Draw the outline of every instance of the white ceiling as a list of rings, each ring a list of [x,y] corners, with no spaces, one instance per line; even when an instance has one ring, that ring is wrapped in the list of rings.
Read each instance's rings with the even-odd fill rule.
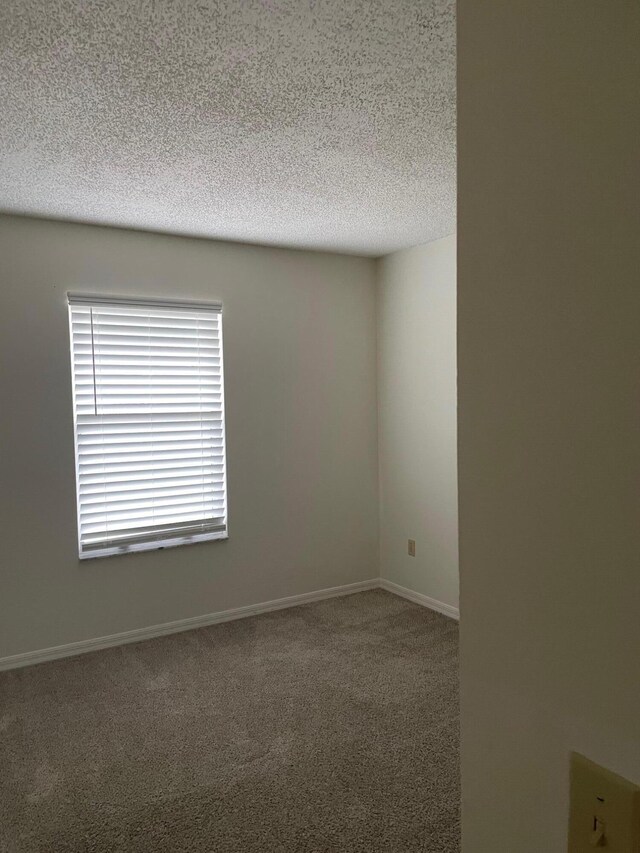
[[[441,237],[455,229],[455,0],[38,0],[1,0],[0,5],[0,210],[235,240],[376,255]]]

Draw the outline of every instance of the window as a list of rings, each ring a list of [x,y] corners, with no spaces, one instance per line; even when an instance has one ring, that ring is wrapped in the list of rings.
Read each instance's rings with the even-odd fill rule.
[[[222,330],[221,305],[69,295],[74,408],[79,547],[81,559],[227,537]]]

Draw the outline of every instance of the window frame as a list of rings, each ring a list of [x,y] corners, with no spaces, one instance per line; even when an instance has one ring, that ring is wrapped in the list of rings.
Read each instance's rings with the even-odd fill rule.
[[[226,446],[226,417],[223,324],[223,307],[221,302],[96,294],[71,291],[66,294],[69,331],[70,365],[74,446],[74,457],[76,496],[76,516],[78,557],[81,561],[124,554],[167,549],[189,544],[196,544],[209,541],[223,541],[229,538],[228,474]],[[83,550],[81,527],[80,473],[78,449],[78,431],[72,307],[78,304],[151,308],[185,310],[211,310],[219,314],[220,369],[221,421],[222,475],[224,508],[223,524],[217,529],[184,534],[166,535],[167,531],[159,531],[157,538],[150,538],[137,542],[128,542]]]

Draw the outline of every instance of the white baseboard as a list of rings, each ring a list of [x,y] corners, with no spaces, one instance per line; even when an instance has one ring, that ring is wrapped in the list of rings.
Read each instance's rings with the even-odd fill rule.
[[[250,605],[118,633],[111,635],[23,653],[0,658],[0,671],[18,668],[108,648],[199,628],[326,599],[343,596],[373,589],[380,588],[457,620],[459,616],[458,609],[387,580],[378,578],[315,591]]]
[[[0,671],[31,665],[77,655],[106,648],[149,639],[243,618],[250,616],[335,597],[343,596],[377,588],[381,585],[378,578],[370,580],[324,589],[260,603],[184,619],[96,638],[0,658]]]
[[[459,609],[404,587],[385,579],[380,579],[379,586],[383,589],[413,602],[438,612],[455,620],[459,620]]]

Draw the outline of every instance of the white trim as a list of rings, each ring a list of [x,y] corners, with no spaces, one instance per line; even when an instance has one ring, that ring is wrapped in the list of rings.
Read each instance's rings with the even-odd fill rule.
[[[73,401],[78,547],[79,560],[99,558],[217,539],[228,539],[227,483],[222,305],[178,300],[163,300],[68,293],[71,376]],[[110,455],[124,448],[109,432],[95,433],[98,417],[115,415],[117,424],[123,416],[149,417],[146,429],[139,428],[136,445],[123,449],[137,451],[131,462],[139,462],[154,447],[156,414],[166,407],[168,421],[188,419],[202,427],[204,419],[214,429],[200,446],[186,444],[193,456],[189,472],[182,482],[190,488],[176,492],[172,487],[185,438],[203,438],[202,433],[163,435],[165,467],[171,467],[169,478],[156,493],[154,478],[139,469],[128,478],[125,474],[113,477],[124,457]],[[148,320],[165,315],[156,309],[175,306],[177,316],[189,316],[189,311],[197,307],[196,326],[185,332],[180,345],[195,367],[187,367],[195,406],[185,406],[178,395],[180,382],[170,377],[178,366],[182,375],[184,366],[172,354],[161,349],[160,383],[166,383],[167,398],[156,398],[169,406],[147,406],[161,390],[151,388],[156,379],[129,380],[126,375],[134,363],[148,377],[144,363],[148,355],[154,368],[160,367],[144,346]],[[114,327],[117,331],[111,342],[140,345],[140,358],[126,355],[123,368],[105,363],[97,376],[96,361],[100,366],[100,318],[93,313],[101,306],[118,324],[131,306],[141,309],[139,329],[136,321],[126,328]],[[100,386],[103,379],[112,385],[133,384],[123,400],[100,397],[109,391],[119,393],[120,389]],[[102,493],[92,485],[102,476],[106,480],[129,481],[137,491],[132,499],[128,484],[115,483]],[[208,353],[213,362],[217,352],[218,365],[211,364],[206,381],[200,373],[200,356]],[[210,325],[203,339],[210,350],[202,351],[199,317],[206,317]],[[82,485],[87,464],[103,463],[98,472],[92,464],[89,493]],[[161,321],[164,330],[156,340],[163,348],[163,336],[171,334],[172,318]],[[203,381],[210,382],[211,403],[202,404]],[[200,485],[203,466],[215,463],[208,473],[209,486]],[[113,407],[113,401],[124,403],[129,393],[134,407]],[[155,508],[161,504],[165,523],[156,522]],[[86,352],[86,336],[90,334],[90,351]],[[93,375],[85,362],[90,359]],[[161,495],[170,499],[155,501]]]
[[[385,579],[370,579],[370,580],[333,587],[264,602],[132,630],[106,636],[28,652],[0,658],[0,671],[18,668],[108,648],[199,628],[326,599],[343,596],[379,588],[457,620],[460,612],[457,608],[408,589]]]
[[[440,613],[453,619],[459,620],[459,609],[430,597],[401,586],[395,583],[385,579],[380,579],[379,585],[382,589]]]
[[[26,666],[116,646],[203,627],[267,612],[298,606],[303,604],[356,593],[377,588],[381,585],[378,579],[363,581],[282,598],[265,602],[165,623],[106,636],[0,658],[0,671]]]

